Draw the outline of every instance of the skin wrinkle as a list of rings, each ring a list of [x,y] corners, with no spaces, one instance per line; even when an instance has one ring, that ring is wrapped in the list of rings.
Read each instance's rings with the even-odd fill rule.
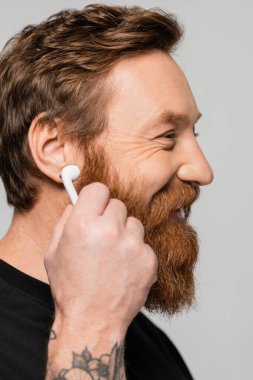
[[[131,150],[127,149],[129,150],[123,151],[121,149],[121,153],[119,158],[117,158],[119,161],[120,164],[122,161],[123,165],[126,161],[125,159],[125,155],[128,156],[130,152],[135,153],[136,150],[138,153],[138,155],[134,156],[133,155],[132,164],[137,164],[142,161],[144,157],[147,158],[153,157],[151,156],[156,153],[161,150],[160,149],[156,147],[156,149],[154,146],[155,151],[154,152],[150,151],[150,147],[147,147],[145,150],[143,146],[142,148],[142,152],[139,151],[139,146],[135,147],[137,148],[132,148],[131,146]],[[148,156],[147,153],[147,152],[149,152]],[[130,143],[131,145],[132,147],[132,143]]]
[[[148,154],[145,159],[148,159],[158,152],[165,149],[169,150],[174,144],[170,141],[166,142],[166,143],[161,141],[156,138],[156,142],[152,136],[152,139],[145,137],[136,137],[134,133],[133,134],[134,141],[128,138],[129,137],[125,138],[122,133],[122,138],[124,138],[124,144],[124,150],[120,149],[121,154],[120,159],[124,160],[124,153],[129,154],[130,152],[135,153],[136,150],[138,153],[138,157],[136,154],[137,162],[143,159],[143,155]],[[121,141],[121,136],[117,138],[114,133],[108,140],[108,144],[111,144],[112,147],[114,144]],[[135,155],[133,154],[133,160],[135,159]],[[139,151],[137,150],[141,148],[141,152]],[[151,147],[153,143],[154,147]],[[153,149],[153,151],[150,150]]]
[[[67,164],[76,164],[80,167],[81,175],[74,183],[78,194],[86,184],[99,181],[107,185],[110,191],[110,197],[119,199],[126,204],[128,216],[134,216],[142,222],[145,232],[145,242],[151,246],[158,258],[158,268],[157,281],[151,288],[145,305],[148,310],[161,313],[170,316],[194,304],[194,270],[199,251],[197,233],[189,223],[189,218],[192,204],[197,200],[200,193],[200,186],[209,184],[213,178],[213,173],[199,146],[193,131],[193,125],[178,125],[175,139],[168,140],[157,136],[161,133],[167,133],[170,124],[163,124],[152,133],[150,127],[152,118],[168,109],[168,104],[174,113],[186,113],[192,121],[199,110],[182,71],[176,63],[168,54],[155,50],[145,55],[122,61],[115,66],[109,79],[116,90],[112,92],[111,103],[107,110],[108,128],[96,138],[81,145],[63,144],[58,135],[53,141],[47,129],[37,130],[35,153],[40,149],[40,156],[34,156],[37,163],[53,181],[41,181],[41,196],[37,205],[29,213],[16,215],[17,225],[22,226],[22,236],[16,234],[14,228],[2,244],[5,253],[2,257],[22,270],[46,282],[47,278],[43,263],[43,257],[52,229],[63,209],[70,201],[62,184],[55,185],[56,174]],[[181,221],[175,218],[172,213],[182,207],[187,218]],[[27,237],[26,229],[38,246],[37,250]],[[14,243],[16,248],[15,253],[11,252]],[[113,77],[117,71],[117,82]],[[23,251],[27,256],[22,260]],[[43,212],[49,216],[43,217]]]
[[[109,109],[108,121],[110,125],[106,138],[99,138],[84,151],[83,157],[85,164],[77,186],[78,190],[90,182],[100,181],[110,188],[110,197],[122,200],[126,206],[128,214],[137,218],[142,222],[145,232],[145,242],[151,246],[158,258],[157,282],[151,288],[145,306],[148,311],[170,316],[194,305],[195,299],[194,269],[198,258],[199,248],[197,233],[188,221],[191,211],[191,205],[198,199],[200,192],[199,184],[204,184],[203,173],[207,173],[207,179],[211,181],[211,170],[201,153],[193,133],[192,121],[195,121],[198,110],[193,97],[182,72],[171,58],[157,52],[145,57],[139,57],[132,61],[122,62],[116,69],[117,73],[113,82],[116,87],[117,96],[113,99]],[[172,114],[187,114],[187,124],[177,121],[176,125],[162,122],[160,129],[156,126],[155,130],[151,128],[154,114],[163,113],[161,104],[165,104],[163,98],[169,99]],[[165,145],[158,132],[167,133],[171,125],[177,136]],[[181,207],[184,211],[185,219],[171,219],[170,215]],[[122,108],[125,112],[123,118]]]

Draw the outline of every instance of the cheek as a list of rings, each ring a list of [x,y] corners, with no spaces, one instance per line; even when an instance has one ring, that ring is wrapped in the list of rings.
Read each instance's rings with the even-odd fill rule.
[[[141,162],[139,168],[140,173],[146,178],[147,182],[152,193],[153,194],[158,191],[168,183],[172,178],[175,172],[173,162],[173,158],[171,152],[164,150],[160,151],[150,157],[144,161]]]
[[[159,143],[153,143],[150,141],[145,141],[141,138],[139,142],[128,141],[126,139],[120,143],[122,144],[110,144],[110,148],[106,147],[114,167],[118,169],[120,172],[124,171],[125,178],[129,177],[136,180],[140,185],[144,186],[148,197],[149,197],[159,190],[169,182],[175,171],[174,165],[175,167],[173,151],[166,150],[165,146]]]

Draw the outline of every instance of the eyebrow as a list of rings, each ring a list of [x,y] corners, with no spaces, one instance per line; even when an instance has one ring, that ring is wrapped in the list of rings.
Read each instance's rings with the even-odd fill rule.
[[[170,122],[174,124],[176,124],[180,122],[186,124],[190,124],[192,121],[190,117],[188,115],[184,114],[177,113],[170,111],[167,110],[160,114],[159,117],[155,120],[154,125],[158,125],[165,122]],[[194,124],[198,122],[198,120],[202,117],[202,113],[198,112],[197,116],[195,120]]]

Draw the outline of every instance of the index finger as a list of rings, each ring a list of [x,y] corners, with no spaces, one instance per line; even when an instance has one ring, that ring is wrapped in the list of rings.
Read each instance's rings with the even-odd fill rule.
[[[110,192],[108,187],[102,183],[98,182],[94,182],[83,187],[79,194],[77,201],[73,208],[71,215],[69,219],[75,218],[89,219],[98,216],[102,215],[109,201]]]

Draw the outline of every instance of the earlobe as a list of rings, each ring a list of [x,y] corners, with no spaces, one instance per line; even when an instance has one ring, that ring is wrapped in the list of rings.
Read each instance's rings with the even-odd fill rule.
[[[71,163],[72,159],[71,151],[66,146],[67,142],[65,142],[60,139],[59,126],[59,122],[57,119],[50,123],[50,122],[45,121],[45,113],[43,112],[36,116],[36,117],[31,124],[28,133],[28,141],[33,158],[40,171],[47,176],[54,180],[55,182],[62,183],[59,175],[63,167]]]

